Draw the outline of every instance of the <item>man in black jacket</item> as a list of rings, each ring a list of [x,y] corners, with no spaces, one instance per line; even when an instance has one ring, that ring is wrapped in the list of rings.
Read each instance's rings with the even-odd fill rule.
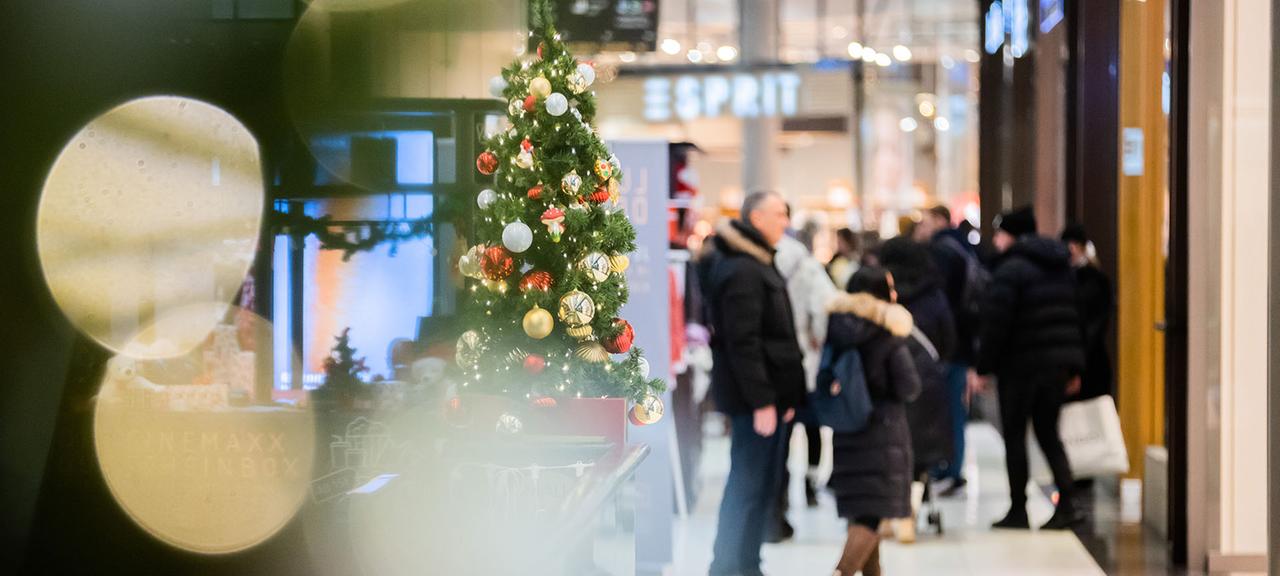
[[[773,264],[774,249],[789,224],[785,202],[778,194],[761,192],[748,195],[742,208],[742,219],[720,224],[709,255],[704,256],[699,266],[709,312],[713,354],[712,393],[718,408],[732,420],[731,468],[720,510],[719,523],[710,573],[714,575],[760,575],[760,550],[782,476],[785,435],[776,433],[805,399],[804,371],[785,282]]]
[[[1061,242],[1036,235],[1036,221],[1029,207],[1002,215],[997,221],[994,243],[1000,253],[983,306],[977,370],[980,375],[997,374],[1012,507],[1007,516],[995,524],[996,528],[1027,529],[1026,488],[1029,473],[1025,438],[1028,417],[1052,471],[1059,494],[1058,509],[1043,529],[1068,529],[1080,519],[1074,507],[1072,475],[1058,431],[1058,417],[1063,402],[1071,387],[1077,387],[1085,363],[1076,305],[1075,283],[1067,249]]]

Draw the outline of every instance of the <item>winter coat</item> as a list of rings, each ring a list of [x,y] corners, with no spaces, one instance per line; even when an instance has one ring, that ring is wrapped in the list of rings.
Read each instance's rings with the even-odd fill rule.
[[[929,248],[942,279],[942,288],[955,321],[956,345],[951,357],[953,362],[969,365],[973,362],[978,319],[970,312],[966,310],[966,293],[968,289],[969,259],[977,257],[965,245],[959,230],[947,229],[937,232],[930,242]]]
[[[828,343],[838,352],[856,348],[861,355],[867,384],[874,408],[866,428],[855,434],[836,434],[833,438],[833,470],[828,484],[836,495],[838,512],[841,517],[851,519],[862,517],[899,518],[911,516],[911,490],[913,465],[912,442],[907,420],[905,405],[914,400],[920,391],[920,381],[905,339],[912,330],[912,318],[905,308],[879,300],[867,294],[841,294],[832,303],[828,329]]]
[[[1114,297],[1111,284],[1105,273],[1092,264],[1075,268],[1075,277],[1077,281],[1077,307],[1081,323],[1086,359],[1086,365],[1082,378],[1081,393],[1075,399],[1087,399],[1113,394],[1113,370],[1107,341],[1109,328],[1114,307]]]
[[[956,332],[952,309],[943,290],[943,278],[935,264],[928,248],[905,237],[897,237],[886,242],[881,248],[880,257],[882,266],[893,274],[899,303],[911,313],[915,324],[928,338],[939,353],[942,362],[950,361],[955,348]]]
[[[809,252],[799,240],[786,236],[778,244],[775,255],[776,267],[787,283],[798,341],[803,354],[807,388],[810,392],[814,389],[818,367],[821,357],[821,347],[826,337],[828,305],[838,292],[824,268]]]
[[[709,319],[713,360],[711,391],[719,410],[729,415],[750,413],[756,409],[772,405],[782,410],[803,405],[805,398],[805,375],[786,283],[774,265],[774,252],[759,233],[740,221],[721,222],[707,252],[700,260],[699,267]]]
[[[1007,252],[996,259],[991,283],[984,298],[977,369],[978,373],[1022,376],[1054,369],[1080,375],[1085,363],[1077,305],[1075,280],[1065,245],[1056,240],[1035,236],[1028,236],[1021,239]]]

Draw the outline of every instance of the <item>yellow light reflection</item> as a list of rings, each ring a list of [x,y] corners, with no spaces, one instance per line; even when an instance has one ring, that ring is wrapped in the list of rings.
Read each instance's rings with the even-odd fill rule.
[[[122,353],[130,342],[129,356],[155,359],[183,353],[205,339],[217,319],[186,318],[177,325],[152,334],[164,340],[139,338],[139,330],[176,308],[195,302],[231,302],[251,265],[262,217],[264,191],[257,143],[247,129],[230,114],[210,104],[186,98],[161,96],[132,100],[105,113],[82,128],[60,153],[45,183],[37,220],[38,253],[48,287],[65,315],[78,329],[113,351]]]

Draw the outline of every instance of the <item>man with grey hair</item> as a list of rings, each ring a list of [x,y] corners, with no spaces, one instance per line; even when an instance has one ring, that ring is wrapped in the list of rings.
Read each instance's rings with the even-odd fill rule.
[[[789,224],[787,205],[780,195],[770,192],[755,192],[745,198],[741,219],[722,222],[698,266],[708,308],[713,353],[712,392],[718,409],[731,420],[731,467],[721,505],[711,575],[760,575],[760,551],[782,477],[785,435],[781,433],[805,398],[805,375],[786,283],[774,264],[775,251]]]

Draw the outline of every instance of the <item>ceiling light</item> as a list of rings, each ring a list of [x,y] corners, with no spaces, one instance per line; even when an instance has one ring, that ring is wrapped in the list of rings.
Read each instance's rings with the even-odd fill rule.
[[[716,55],[720,60],[729,61],[733,60],[737,57],[738,53],[737,49],[732,46],[725,45],[720,47],[716,50]]]
[[[980,54],[975,50],[970,49],[965,52],[966,60],[972,63],[979,63],[981,59]]]
[[[862,50],[862,61],[869,63],[874,63],[878,54],[876,50],[868,46],[864,46]]]
[[[858,59],[862,57],[864,48],[861,43],[854,41],[849,43],[847,49],[849,54],[851,58]]]
[[[932,101],[925,100],[920,102],[918,108],[921,115],[927,118],[933,117],[936,112],[936,107]]]
[[[681,45],[677,40],[670,38],[662,40],[661,45],[661,50],[669,55],[675,55],[679,53],[681,49]]]
[[[692,49],[688,51],[687,56],[688,60],[693,63],[698,63],[703,60],[703,56],[702,52],[696,49]]]
[[[936,130],[942,132],[948,132],[951,126],[949,120],[945,117],[940,116],[934,119],[934,126]]]
[[[893,47],[893,57],[900,61],[906,62],[911,60],[913,55],[910,49],[904,45],[900,44]]]
[[[625,63],[631,63],[637,61],[637,56],[635,52],[629,51],[624,51],[619,54],[619,60]]]
[[[918,128],[919,124],[914,118],[910,117],[905,117],[900,120],[899,126],[902,131],[907,133],[914,132]]]
[[[892,64],[892,60],[889,55],[884,53],[876,54],[875,62],[878,66],[883,67],[887,67]]]

